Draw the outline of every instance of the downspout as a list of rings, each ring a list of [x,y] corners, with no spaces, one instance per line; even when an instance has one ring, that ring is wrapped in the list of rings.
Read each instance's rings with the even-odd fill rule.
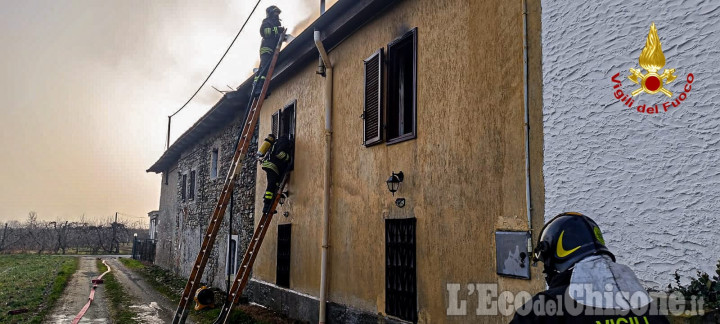
[[[531,213],[532,209],[531,200],[530,164],[530,137],[528,91],[529,93],[528,70],[529,63],[528,58],[528,37],[527,14],[527,0],[522,0],[523,20],[523,79],[524,109],[525,152],[525,165],[526,187],[526,206],[528,226],[528,232],[530,235],[527,242],[528,254],[532,255],[533,248],[532,241],[532,220]]]
[[[314,30],[314,42],[320,54],[325,67],[325,153],[324,176],[323,218],[323,232],[322,243],[321,266],[320,291],[319,308],[319,324],[325,324],[327,296],[327,275],[329,224],[330,200],[331,156],[331,146],[332,126],[331,122],[332,112],[333,76],[333,69],[327,53],[320,39],[320,31]]]

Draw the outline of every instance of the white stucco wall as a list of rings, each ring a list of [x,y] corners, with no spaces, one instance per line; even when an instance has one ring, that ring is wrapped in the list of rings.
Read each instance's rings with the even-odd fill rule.
[[[546,187],[546,220],[563,211],[580,211],[593,218],[600,224],[610,249],[616,253],[619,262],[629,265],[649,287],[666,287],[676,269],[686,278],[697,270],[713,272],[720,255],[720,0],[695,1],[606,0],[598,2],[542,0],[544,135],[544,179]],[[639,87],[627,79],[629,68],[639,68],[638,58],[645,43],[651,22],[656,23],[666,60],[665,68],[675,68],[678,79],[665,87],[673,92],[673,101],[681,93],[688,73],[695,77],[690,93],[678,108],[652,115],[638,113],[634,108],[641,103],[661,105],[670,99],[662,94],[638,94],[632,110],[614,98],[611,77],[620,71],[623,91],[630,92]]]

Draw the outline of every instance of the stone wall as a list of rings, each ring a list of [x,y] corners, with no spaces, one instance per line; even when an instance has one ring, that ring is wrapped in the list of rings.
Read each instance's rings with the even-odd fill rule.
[[[240,131],[242,115],[186,150],[173,168],[163,175],[161,195],[160,215],[158,225],[158,245],[155,263],[185,277],[189,277],[192,266],[197,256],[212,213],[217,203],[229,170],[237,139],[237,135]],[[244,165],[233,195],[233,234],[238,236],[240,242],[235,252],[238,266],[254,231],[253,221],[256,171],[255,160],[250,156]],[[229,205],[211,255],[204,272],[203,281],[209,286],[226,290],[226,264],[228,249],[228,235],[230,215]],[[181,186],[183,173],[187,175],[187,181],[190,182],[190,173],[193,169],[196,173],[195,197],[191,200],[187,196],[184,202],[181,196]],[[216,178],[211,176],[212,151],[218,149],[218,170]],[[257,149],[257,131],[248,150],[254,153]]]

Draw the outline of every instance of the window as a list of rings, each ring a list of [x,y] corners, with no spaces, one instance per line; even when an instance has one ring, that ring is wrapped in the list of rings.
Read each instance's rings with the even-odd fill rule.
[[[219,154],[219,149],[217,148],[213,148],[211,152],[211,153],[210,176],[212,180],[218,177],[218,166],[219,160],[218,162]]]
[[[271,125],[272,133],[277,137],[286,135],[290,135],[290,140],[294,142],[295,136],[295,130],[296,116],[295,112],[296,108],[296,101],[293,101],[282,109],[275,112],[271,118]],[[290,164],[288,170],[292,171],[294,168],[294,150],[291,150],[290,154],[291,158]]]
[[[238,235],[231,235],[228,241],[227,259],[226,266],[226,273],[229,278],[235,275],[238,269],[237,258],[237,253]]]
[[[276,284],[281,287],[289,288],[290,278],[290,269],[291,235],[291,224],[283,224],[278,226],[277,262],[276,279]]]
[[[196,171],[194,170],[193,169],[190,173],[189,187],[188,194],[188,199],[190,200],[194,200],[195,196],[196,178]]]
[[[186,190],[187,186],[187,174],[182,174],[181,177],[181,198],[182,202],[185,202],[186,200],[187,194]]]
[[[387,314],[399,317],[404,320],[415,322],[417,321],[416,261],[416,249],[415,236],[416,218],[410,218],[408,219],[385,219],[386,231],[386,309]]]
[[[279,133],[280,118],[281,110],[279,110],[274,113],[273,114],[271,118],[271,133],[275,135],[275,137],[278,137]]]
[[[296,101],[292,102],[283,108],[280,114],[280,123],[279,127],[280,135],[290,135],[293,139],[295,135],[295,113]]]
[[[170,172],[167,171],[163,172],[163,179],[164,185],[168,185],[169,181],[169,173]]]
[[[417,27],[400,38],[388,44],[388,77],[386,123],[386,129],[387,145],[415,138],[416,134],[416,95],[417,73],[416,67],[417,63]]]
[[[365,146],[370,146],[382,142],[382,103],[383,99],[382,95],[383,77],[383,49],[380,49],[370,57],[364,61],[364,80],[365,84],[364,95],[363,122],[364,134],[363,141]]]
[[[295,115],[296,101],[293,101],[282,109],[277,111],[272,115],[271,124],[271,132],[277,137],[285,135],[290,135],[293,139],[295,136]]]

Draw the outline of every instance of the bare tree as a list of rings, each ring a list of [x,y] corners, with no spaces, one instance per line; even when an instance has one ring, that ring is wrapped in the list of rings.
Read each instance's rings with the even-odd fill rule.
[[[40,221],[36,212],[31,211],[24,222],[12,221],[0,225],[0,253],[34,252],[39,254],[46,253],[67,253],[67,250],[74,247],[77,254],[83,251],[94,253],[117,253],[119,244],[129,244],[134,241],[131,233],[138,233],[138,237],[147,237],[148,227],[139,222],[132,223],[119,221],[115,223],[109,219],[103,221],[99,220],[88,222],[83,219],[79,222],[72,222],[60,220],[52,221]]]

